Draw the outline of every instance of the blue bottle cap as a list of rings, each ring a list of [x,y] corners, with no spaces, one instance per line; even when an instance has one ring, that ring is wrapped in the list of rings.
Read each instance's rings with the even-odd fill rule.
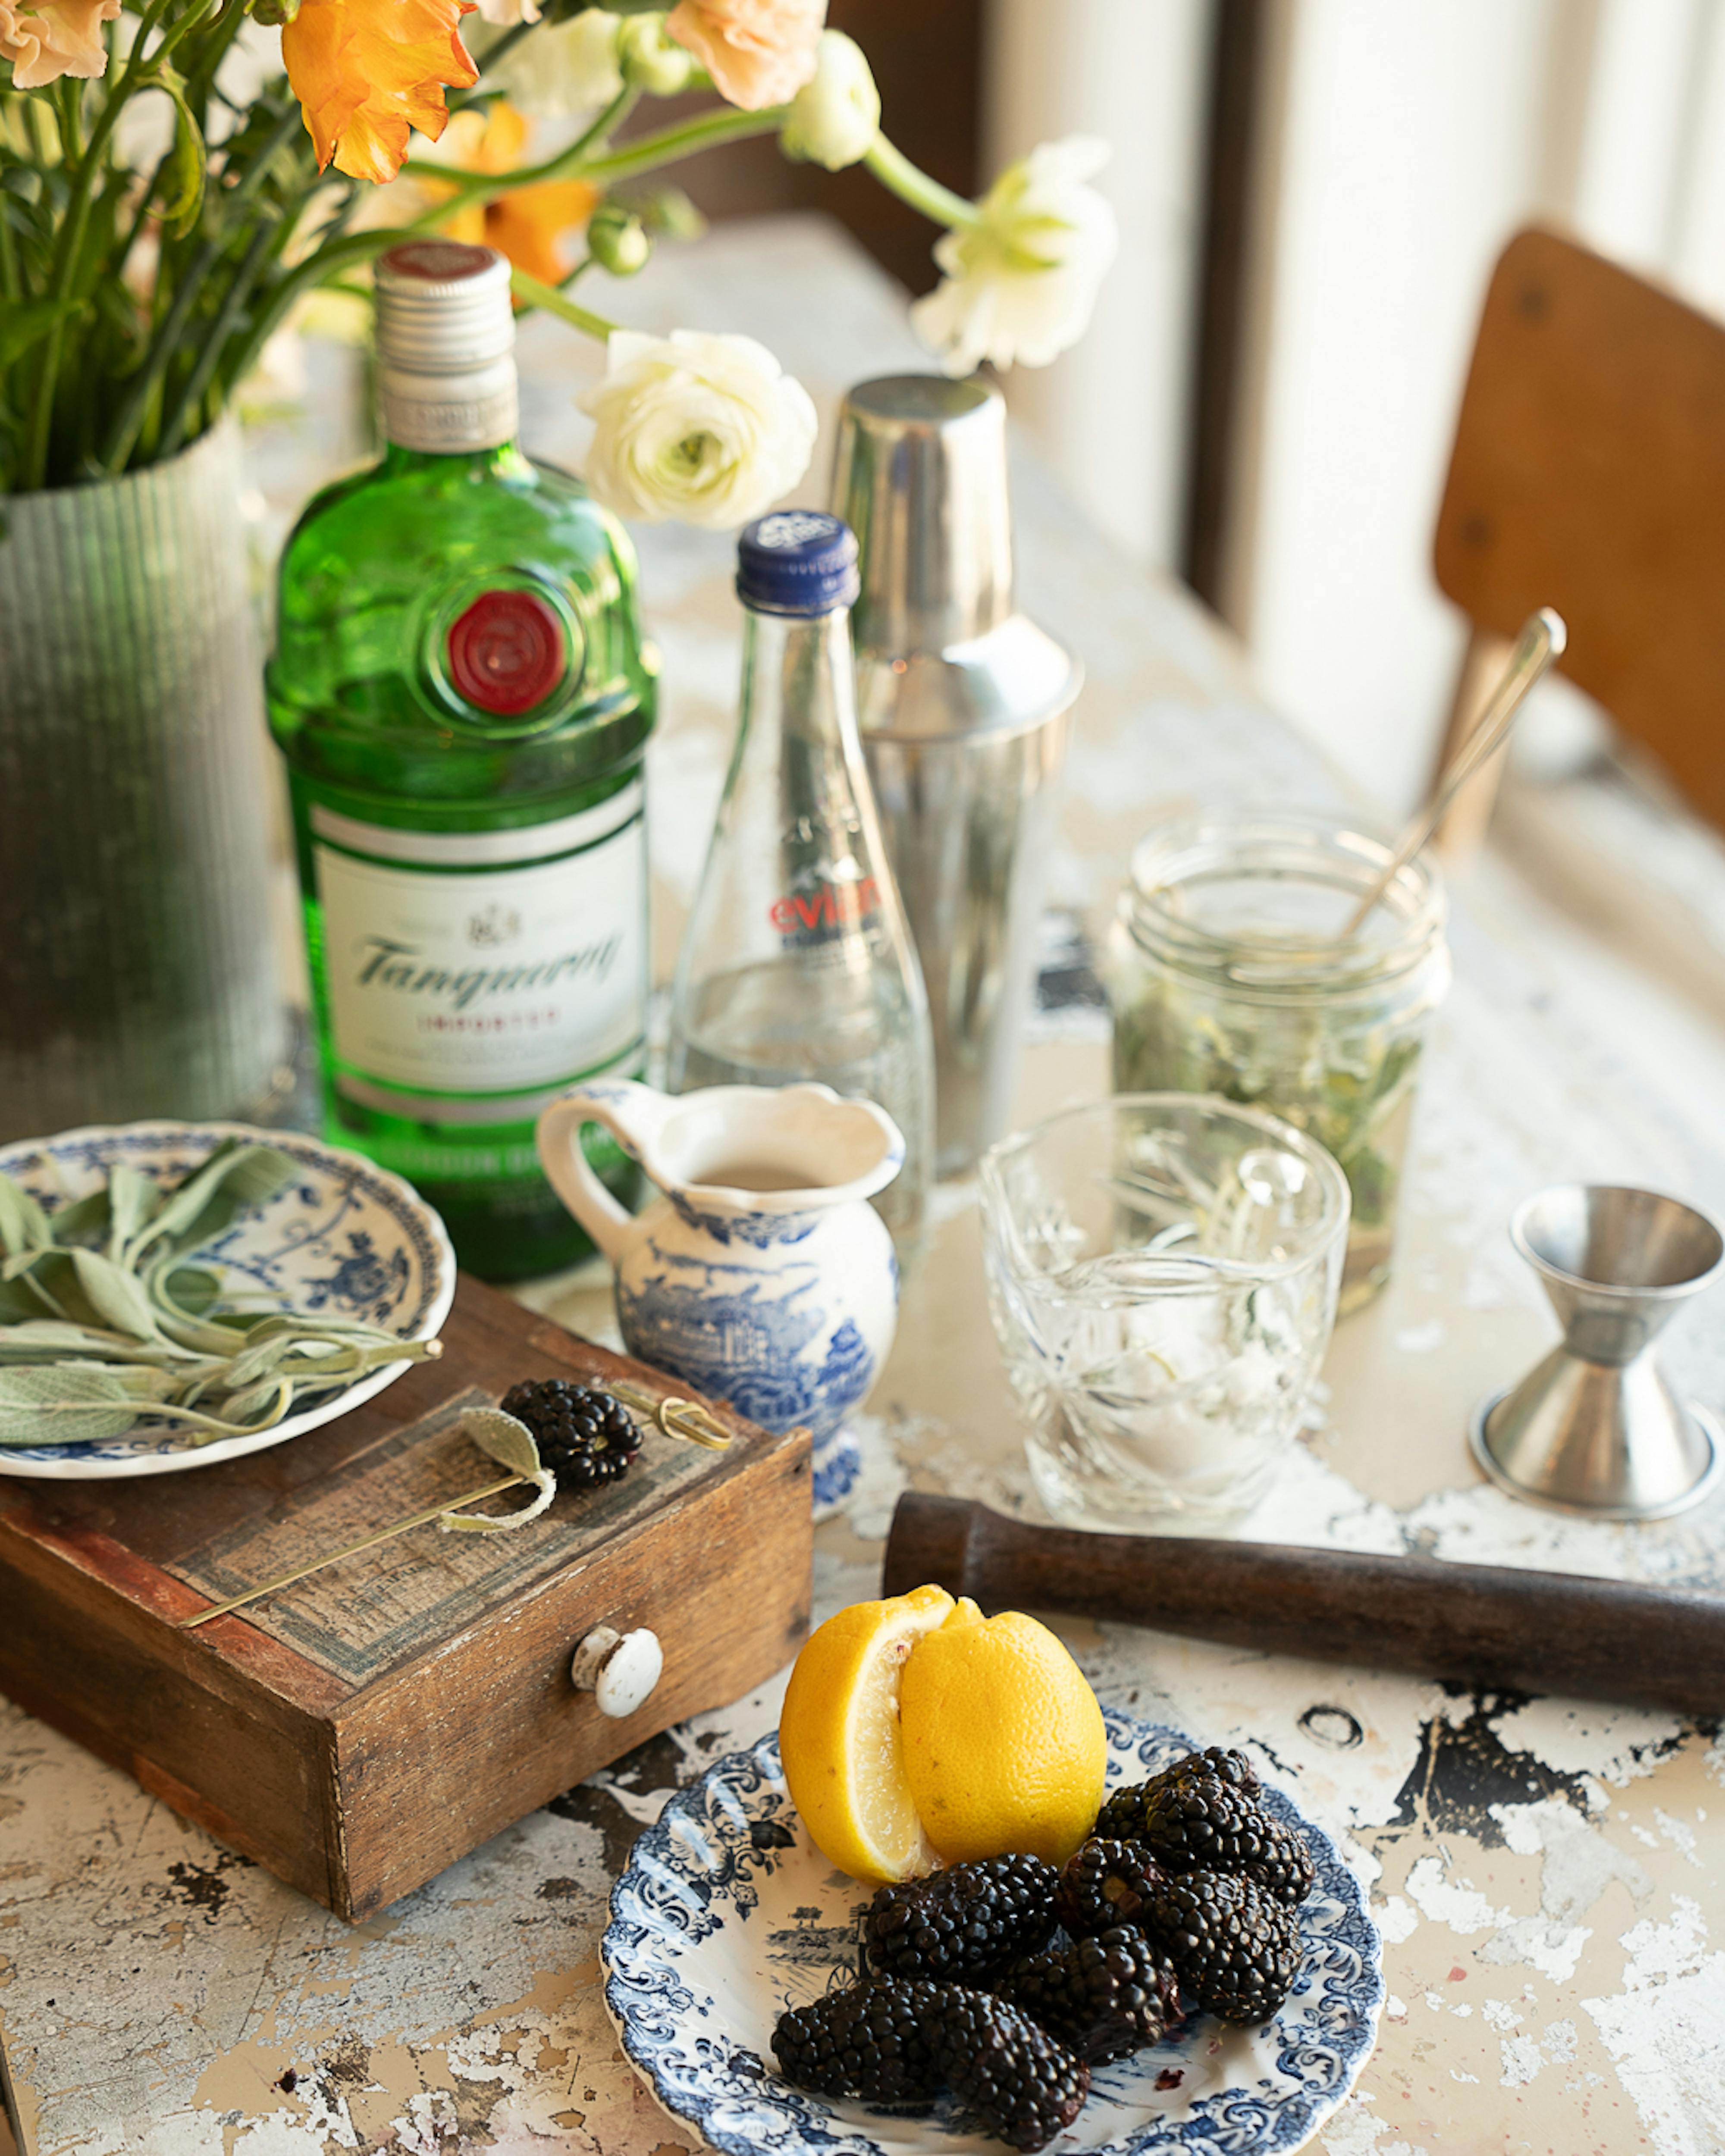
[[[752,609],[803,617],[817,617],[853,604],[860,589],[855,535],[843,521],[818,511],[792,509],[773,512],[747,526],[739,538],[736,590],[742,603]]]

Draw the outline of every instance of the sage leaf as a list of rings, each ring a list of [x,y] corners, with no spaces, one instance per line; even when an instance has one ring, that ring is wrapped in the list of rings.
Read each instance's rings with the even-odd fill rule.
[[[108,1257],[116,1262],[122,1262],[131,1242],[154,1218],[162,1205],[164,1194],[161,1186],[128,1163],[121,1162],[110,1168],[108,1186]]]
[[[118,1378],[97,1367],[74,1364],[0,1370],[0,1447],[83,1442],[117,1437],[133,1428],[139,1409]]]
[[[39,1203],[12,1179],[0,1173],[0,1246],[9,1256],[50,1245],[54,1240],[47,1217]]]
[[[366,1371],[436,1357],[439,1342],[404,1340],[384,1327],[336,1317],[277,1310],[213,1320],[208,1315],[223,1294],[223,1276],[210,1266],[185,1260],[187,1253],[279,1190],[299,1172],[290,1158],[270,1146],[228,1139],[169,1193],[123,1163],[111,1170],[106,1186],[49,1215],[17,1185],[0,1178],[0,1445],[74,1442],[120,1434],[143,1418],[177,1421],[194,1444],[267,1430],[283,1419],[300,1399],[344,1389]],[[474,1521],[475,1532],[513,1524],[541,1511],[555,1482],[538,1471],[540,1503],[506,1521]],[[536,1463],[530,1433],[509,1417],[505,1447],[525,1439]]]
[[[84,1296],[101,1322],[116,1330],[146,1342],[161,1337],[148,1294],[136,1276],[116,1263],[79,1246],[68,1254]]]
[[[223,1416],[239,1424],[264,1428],[280,1419],[294,1398],[295,1389],[291,1380],[273,1377],[223,1400]]]
[[[134,1245],[134,1257],[154,1244],[163,1243],[175,1255],[183,1254],[224,1230],[241,1213],[274,1197],[300,1173],[295,1163],[278,1148],[230,1138],[218,1146],[200,1168],[187,1178],[170,1195]]]
[[[157,1291],[172,1302],[177,1312],[193,1319],[203,1318],[221,1295],[223,1284],[218,1276],[208,1268],[183,1265],[170,1269],[160,1281]]]
[[[85,1236],[106,1235],[110,1217],[110,1197],[106,1184],[60,1208],[49,1219],[53,1239],[63,1246]]]
[[[33,1322],[42,1318],[49,1311],[49,1305],[34,1290],[27,1278],[12,1281],[0,1277],[0,1327],[10,1327],[19,1323]]]
[[[448,1511],[439,1516],[438,1525],[441,1532],[487,1533],[515,1530],[544,1512],[556,1495],[556,1476],[542,1466],[532,1432],[517,1419],[497,1409],[475,1408],[468,1409],[459,1424],[459,1432],[486,1455],[536,1486],[536,1495],[524,1508],[498,1517]]]

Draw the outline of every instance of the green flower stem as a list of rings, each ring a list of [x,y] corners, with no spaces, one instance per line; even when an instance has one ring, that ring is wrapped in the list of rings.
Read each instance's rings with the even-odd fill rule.
[[[264,263],[280,236],[280,228],[260,222],[238,270],[231,280],[204,346],[175,401],[164,417],[159,454],[163,458],[172,455],[182,444],[187,421],[214,374],[220,356]]]
[[[942,186],[919,169],[882,134],[878,133],[862,162],[886,189],[933,222],[949,228],[978,227],[984,221],[978,205]]]
[[[0,295],[10,300],[16,300],[22,296],[22,286],[17,258],[15,242],[9,221],[0,217]]]
[[[511,271],[511,289],[516,295],[534,308],[542,308],[601,342],[605,341],[618,325],[571,300],[555,288],[544,284],[516,268]]]
[[[608,156],[585,164],[576,175],[603,187],[722,144],[778,132],[785,122],[788,106],[778,106],[749,113],[726,106],[625,145]]]
[[[94,179],[105,160],[108,145],[124,107],[156,66],[156,55],[144,61],[143,44],[165,13],[172,0],[160,0],[145,13],[124,75],[104,104],[78,163],[50,273],[49,290],[69,292],[69,274],[81,255],[89,216]],[[43,340],[43,355],[37,375],[34,405],[27,426],[19,471],[26,491],[45,485],[64,324],[58,321]],[[196,4],[188,13],[188,22],[203,12]]]
[[[101,468],[112,477],[123,469],[144,424],[148,407],[173,357],[177,339],[205,280],[223,249],[220,240],[205,239],[194,255],[130,385],[98,457]],[[239,210],[261,185],[275,156],[302,122],[296,103],[285,110],[239,184],[224,197],[228,208]]]

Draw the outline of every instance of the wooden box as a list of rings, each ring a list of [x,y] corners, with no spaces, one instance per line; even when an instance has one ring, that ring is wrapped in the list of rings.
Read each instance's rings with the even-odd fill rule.
[[[624,1376],[658,1398],[680,1389],[464,1278],[444,1334],[445,1353],[325,1428],[249,1457],[167,1476],[100,1482],[0,1481],[0,1688],[228,1843],[344,1916],[358,1919],[408,1892],[488,1837],[670,1723],[738,1697],[792,1658],[809,1624],[811,1544],[808,1433],[776,1438],[714,1406],[733,1443],[721,1452],[672,1440],[651,1427],[628,1476],[594,1492],[560,1494],[543,1517],[509,1535],[459,1535],[427,1525],[189,1633],[172,1621],[384,1523],[493,1481],[500,1471],[454,1429],[465,1406],[494,1402],[520,1378]],[[664,1650],[664,1672],[644,1704],[626,1719],[608,1719],[570,1677],[572,1650],[598,1625],[655,1631]],[[527,1493],[511,1491],[483,1509],[504,1510]]]

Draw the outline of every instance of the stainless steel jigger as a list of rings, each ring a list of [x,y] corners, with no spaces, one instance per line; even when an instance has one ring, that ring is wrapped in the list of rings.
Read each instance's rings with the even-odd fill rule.
[[[1537,1271],[1564,1329],[1563,1341],[1517,1386],[1484,1402],[1470,1419],[1470,1442],[1481,1467],[1509,1493],[1546,1507],[1601,1518],[1647,1519],[1671,1515],[1699,1502],[1725,1465],[1725,1439],[1714,1416],[1696,1404],[1680,1404],[1656,1364],[1653,1342],[1680,1305],[1715,1278],[1725,1251],[1719,1229],[1701,1212],[1661,1194],[1626,1188],[1573,1185],[1553,1188],[1524,1202],[1512,1221],[1512,1241]]]
[[[1083,680],[1080,663],[1014,606],[1004,404],[998,393],[978,382],[906,375],[865,382],[850,390],[840,417],[832,504],[858,534],[862,589],[853,611],[860,727],[885,840],[918,951],[929,999],[937,1063],[937,1173],[960,1174],[1008,1127],[1016,1065],[1032,1000],[1045,874],[1053,847],[1056,785],[1066,745],[1067,714]]]

